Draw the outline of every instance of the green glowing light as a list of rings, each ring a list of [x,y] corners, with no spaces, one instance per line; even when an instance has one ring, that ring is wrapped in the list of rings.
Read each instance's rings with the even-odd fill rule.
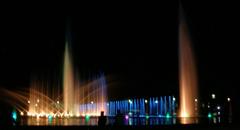
[[[16,122],[17,118],[17,114],[16,110],[13,110],[12,115],[12,117]]]
[[[86,115],[85,118],[87,121],[90,120],[90,115]]]
[[[208,118],[211,118],[212,116],[212,114],[210,113],[208,113]]]
[[[86,115],[85,118],[85,122],[87,125],[90,120],[90,115]]]
[[[48,118],[50,120],[52,120],[52,115],[49,115]]]
[[[51,115],[49,115],[48,118],[48,123],[51,124],[52,124],[52,120],[53,116]]]
[[[149,116],[147,114],[146,119],[149,119]]]
[[[169,113],[167,113],[166,116],[166,118],[170,118],[171,117]]]

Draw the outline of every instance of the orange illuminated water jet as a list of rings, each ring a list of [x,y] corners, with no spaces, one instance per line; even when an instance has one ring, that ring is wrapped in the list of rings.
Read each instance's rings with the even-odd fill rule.
[[[72,63],[71,58],[69,51],[69,48],[67,42],[65,47],[64,62],[64,66],[63,83],[63,88],[64,96],[63,94],[64,102],[64,113],[73,113],[74,111],[74,76]]]
[[[197,111],[195,109],[195,102],[194,100],[198,98],[197,87],[197,82],[196,67],[194,59],[193,51],[191,47],[191,42],[190,37],[188,33],[188,29],[181,9],[180,7],[180,14],[179,33],[179,68],[180,84],[179,82],[180,88],[180,105],[179,116],[182,117],[196,117],[197,115],[196,116]],[[181,122],[184,123],[188,123],[186,122]]]

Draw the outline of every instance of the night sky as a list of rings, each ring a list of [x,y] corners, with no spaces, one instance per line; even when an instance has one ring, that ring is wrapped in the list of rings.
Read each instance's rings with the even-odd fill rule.
[[[66,23],[70,23],[71,28],[72,40],[71,46],[73,51],[74,61],[74,65],[78,74],[83,77],[96,74],[103,71],[109,79],[109,94],[111,98],[119,98],[138,97],[162,95],[178,95],[178,3],[165,3],[159,6],[141,5],[117,6],[93,6],[89,5],[83,8],[75,9],[71,12],[58,9],[54,10],[52,8],[39,10],[33,8],[19,10],[15,12],[4,13],[1,17],[0,76],[0,87],[11,88],[25,87],[29,86],[30,81],[35,77],[46,80],[62,80],[63,55],[64,51]],[[239,21],[237,15],[238,10],[231,4],[223,3],[205,3],[200,1],[195,3],[191,2],[186,3],[182,3],[190,30],[197,63],[200,93],[204,98],[208,94],[214,93],[218,96],[226,96],[237,97],[237,87],[239,87],[238,73],[239,68],[238,59],[239,52],[238,47]]]

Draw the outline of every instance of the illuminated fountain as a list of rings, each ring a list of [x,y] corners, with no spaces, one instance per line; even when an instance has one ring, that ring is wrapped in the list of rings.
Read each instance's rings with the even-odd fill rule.
[[[107,111],[107,106],[106,79],[103,73],[98,74],[91,78],[86,81],[80,81],[75,75],[74,70],[70,48],[68,43],[70,39],[67,39],[66,41],[64,56],[63,81],[63,84],[51,84],[47,81],[32,80],[31,86],[27,89],[12,91],[5,89],[0,89],[3,94],[0,96],[5,97],[10,97],[5,99],[1,98],[16,108],[22,116],[41,117],[51,118],[54,117],[72,117],[87,116],[85,115],[92,116],[99,116],[102,110],[106,115]]]
[[[71,96],[68,96],[69,93],[60,94],[56,88],[50,87],[45,87],[48,85],[39,85],[39,83],[33,83],[31,86],[29,95],[29,99],[24,99],[28,104],[29,109],[26,111],[28,116],[39,117],[46,117],[50,116],[55,117],[76,117],[88,115],[91,116],[99,116],[101,111],[107,112],[106,105],[106,80],[103,74],[101,74],[91,81],[84,84],[80,85],[76,83],[73,87],[73,93],[71,93]],[[70,103],[65,103],[66,101],[70,101]],[[67,98],[65,97],[63,96],[67,96]],[[15,94],[12,95],[16,95],[16,92]]]
[[[191,43],[189,33],[188,35],[188,30],[183,14],[181,7],[180,9],[180,14],[179,33],[179,68],[180,84],[179,82],[180,88],[180,112],[179,110],[180,117],[196,117],[197,110],[195,110],[195,101],[198,97],[197,88],[197,78],[195,64],[193,52],[191,47]],[[182,123],[189,123],[184,121],[183,121]]]
[[[63,78],[63,96],[64,112],[66,114],[72,114],[72,113],[76,114],[74,108],[74,98],[75,100],[74,91],[74,75],[72,63],[71,58],[69,51],[68,43],[66,43],[64,57],[64,71]]]
[[[106,80],[104,74],[101,73],[88,81],[84,81],[84,83],[80,83],[80,80],[75,76],[69,44],[70,40],[69,31],[67,31],[66,40],[65,50],[64,54],[63,83],[63,90],[61,94],[59,91],[60,88],[55,86],[55,90],[51,90],[51,93],[48,93],[49,89],[46,88],[48,84],[43,86],[37,86],[37,89],[30,87],[30,93],[29,108],[28,115],[34,115],[34,113],[38,115],[44,115],[48,116],[49,115],[61,117],[83,116],[87,115],[96,116],[100,115],[100,112],[103,111],[107,114],[106,107],[107,94],[106,91]],[[33,86],[39,85],[37,83]],[[53,94],[56,93],[58,94]]]
[[[31,85],[29,98],[28,102],[29,106],[29,110],[27,112],[29,116],[44,116],[48,117],[49,115],[55,117],[71,117],[75,116],[76,117],[88,115],[93,116],[99,116],[101,111],[107,112],[106,109],[106,102],[107,98],[106,87],[106,80],[104,74],[101,73],[99,76],[96,76],[88,82],[82,83],[74,76],[74,72],[70,54],[68,44],[66,44],[65,49],[64,59],[63,90],[62,95],[59,91],[60,87],[49,87],[48,84],[42,85],[35,82]]]

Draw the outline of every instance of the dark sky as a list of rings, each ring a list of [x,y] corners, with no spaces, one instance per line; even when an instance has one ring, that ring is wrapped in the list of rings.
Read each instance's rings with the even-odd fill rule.
[[[214,92],[215,91],[221,95],[226,95],[231,93],[233,95],[237,95],[236,91],[238,86],[239,86],[238,79],[239,66],[238,62],[239,56],[238,44],[239,40],[238,35],[239,25],[239,21],[237,17],[237,13],[239,10],[235,7],[233,3],[207,2],[189,2],[187,3],[182,3],[185,4],[185,11],[188,16],[188,25],[190,26],[194,48],[196,53],[198,65],[198,69],[200,81],[200,88],[206,87],[210,91]],[[202,89],[202,93],[206,90]]]
[[[74,64],[77,69],[77,73],[84,76],[102,71],[109,77],[111,77],[109,92],[112,97],[123,98],[121,97],[178,94],[178,3],[165,3],[158,5],[146,5],[142,3],[141,5],[133,4],[126,6],[115,5],[113,6],[89,6],[77,9],[71,12],[59,8],[54,10],[55,8],[38,10],[33,7],[30,9],[21,9],[17,11],[4,13],[1,17],[0,75],[0,86],[10,88],[23,87],[28,86],[33,77],[40,77],[46,80],[61,80],[63,57],[65,38],[66,21],[70,19],[71,23],[72,45],[74,60]],[[209,94],[213,92],[217,95],[227,95],[236,96],[236,90],[239,85],[237,76],[238,72],[238,49],[237,45],[239,41],[237,32],[239,28],[237,17],[237,10],[229,4],[221,3],[206,3],[205,2],[185,3],[182,4],[185,11],[193,42],[193,46],[196,56],[199,81],[199,88],[202,95]]]

